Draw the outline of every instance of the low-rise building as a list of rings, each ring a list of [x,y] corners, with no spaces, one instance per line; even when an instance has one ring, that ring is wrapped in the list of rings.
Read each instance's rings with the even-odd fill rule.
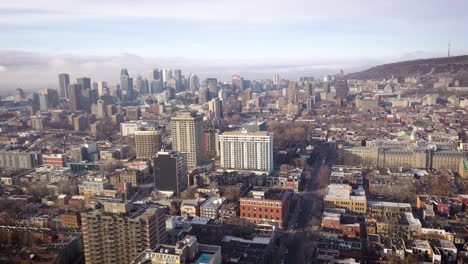
[[[360,237],[360,225],[357,221],[356,216],[344,216],[339,213],[335,212],[324,212],[322,216],[322,230],[321,234],[326,236],[349,237]]]
[[[222,255],[223,263],[247,263],[264,264],[268,263],[267,258],[271,252],[273,243],[274,240],[270,237],[259,237],[257,236],[251,239],[245,239],[237,237],[229,236],[225,236],[222,240],[221,247],[222,245]]]
[[[388,237],[409,239],[413,239],[417,238],[421,234],[421,230],[422,226],[420,221],[414,217],[411,212],[406,212],[403,217],[399,218],[391,217],[381,217],[377,218],[377,233],[383,236]]]
[[[391,217],[395,217],[399,216],[403,213],[412,211],[412,208],[410,204],[406,203],[385,202],[377,201],[367,201],[367,213],[375,217],[384,217],[382,216]]]
[[[340,208],[344,208],[348,213],[359,214],[365,214],[367,211],[367,203],[365,195],[357,195],[353,194],[352,188],[350,185],[340,184],[330,184],[327,189],[327,193],[324,199],[325,207]]]
[[[212,219],[216,219],[219,217],[220,213],[220,209],[225,199],[226,198],[209,197],[200,207],[200,216],[204,217],[208,217]]]
[[[289,201],[292,194],[291,190],[279,189],[254,189],[247,195],[240,198],[240,217],[245,219],[254,224],[269,224],[276,225],[281,228],[282,228],[287,217],[289,206]]]
[[[235,202],[230,202],[228,203],[224,202],[220,209],[220,218],[225,221],[227,221],[234,218],[235,217],[237,217],[239,213],[239,204]]]
[[[159,245],[153,250],[145,250],[136,258],[130,263],[134,264],[165,264],[169,263],[188,264],[196,263],[199,264],[221,264],[221,247],[219,246],[200,244],[195,236],[186,236],[185,238],[173,245],[167,245],[163,244]]]
[[[40,160],[41,156],[38,152],[15,151],[8,151],[2,150],[0,153],[0,168],[13,169],[13,170],[20,169],[32,169],[36,167],[40,164]]]
[[[69,228],[73,229],[77,229],[81,227],[81,217],[79,212],[71,212],[69,213],[65,213],[60,215],[61,225],[61,227]]]
[[[182,216],[200,216],[200,208],[201,204],[206,200],[203,199],[190,199],[186,200],[183,200],[180,206],[181,217]]]
[[[61,154],[43,154],[42,157],[42,164],[44,165],[48,165],[58,167],[64,167],[65,165],[65,156]]]

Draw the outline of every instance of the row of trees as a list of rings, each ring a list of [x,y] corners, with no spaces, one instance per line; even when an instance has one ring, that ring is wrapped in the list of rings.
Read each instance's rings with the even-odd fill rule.
[[[287,122],[273,122],[269,123],[269,127],[268,128],[270,132],[274,133],[275,137],[275,141],[274,142],[277,147],[289,146],[306,142],[308,135],[313,132],[313,126],[305,122],[298,122],[291,121]]]

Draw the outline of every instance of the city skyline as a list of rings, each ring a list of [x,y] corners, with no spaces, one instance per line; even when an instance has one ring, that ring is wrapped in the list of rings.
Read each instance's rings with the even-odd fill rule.
[[[186,74],[194,73],[203,78],[212,77],[227,81],[234,74],[240,74],[249,79],[270,78],[275,72],[287,78],[295,78],[299,76],[318,76],[328,73],[334,73],[342,68],[347,72],[357,71],[379,64],[410,59],[446,56],[448,42],[452,43],[452,56],[466,54],[468,41],[466,26],[468,19],[463,12],[468,6],[462,1],[422,1],[382,3],[363,1],[358,4],[341,1],[296,1],[292,3],[283,1],[238,1],[231,3],[207,0],[203,1],[181,1],[166,3],[159,1],[141,1],[133,5],[126,1],[98,1],[47,1],[47,5],[39,1],[18,1],[0,4],[0,42],[0,87],[2,91],[21,87],[27,90],[43,88],[56,88],[56,74],[66,72],[74,76],[89,76],[94,80],[116,82],[120,68],[128,68],[131,76],[143,74],[152,68],[182,68]]]

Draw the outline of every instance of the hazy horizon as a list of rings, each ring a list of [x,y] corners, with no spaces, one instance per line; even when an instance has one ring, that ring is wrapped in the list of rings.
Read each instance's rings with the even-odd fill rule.
[[[160,1],[61,1],[57,0],[41,1],[22,0],[0,3],[0,89],[3,93],[18,87],[28,90],[57,87],[57,73],[69,72],[73,80],[77,77],[88,76],[97,81],[118,82],[120,68],[127,68],[132,76],[143,75],[152,68],[180,68],[186,77],[192,72],[203,78],[216,77],[227,82],[232,74],[240,74],[248,79],[270,78],[276,72],[282,77],[292,79],[302,76],[320,77],[324,74],[334,74],[343,68],[346,73],[361,70],[376,65],[404,60],[447,56],[447,43],[452,42],[452,56],[467,54],[468,40],[468,19],[463,10],[468,10],[468,3],[461,1],[394,1],[386,3],[364,0],[358,4],[343,0],[321,1],[238,1],[234,3],[210,0],[194,1],[181,0],[168,2]]]

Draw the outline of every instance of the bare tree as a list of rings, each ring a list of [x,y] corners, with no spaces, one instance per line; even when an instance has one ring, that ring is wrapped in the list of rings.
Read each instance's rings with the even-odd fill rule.
[[[46,184],[44,183],[34,183],[36,184],[31,184],[27,185],[27,192],[33,196],[36,200],[39,200],[51,194],[50,190],[48,189]]]
[[[195,197],[195,195],[196,191],[194,187],[190,187],[188,188],[180,194],[180,197],[183,199],[194,199]]]
[[[319,170],[318,180],[317,181],[321,186],[325,186],[328,185],[329,178],[331,171],[330,167],[328,166],[321,166]]]
[[[440,177],[439,178],[433,175],[431,175],[426,178],[428,185],[426,190],[429,195],[446,196],[450,196],[451,192],[451,186],[449,181],[446,176],[445,178],[444,176]]]
[[[116,159],[107,159],[109,160],[105,160],[101,161],[101,171],[106,172],[111,172],[115,171],[115,170],[123,167],[123,165],[121,161]]]
[[[236,186],[228,186],[223,188],[223,196],[229,201],[237,201],[239,200],[240,192],[240,188]]]
[[[179,215],[180,207],[178,203],[174,201],[172,201],[169,210],[169,215]]]
[[[63,194],[72,195],[77,194],[77,185],[72,181],[68,179],[66,180],[61,180],[58,184],[58,189],[59,193]]]

